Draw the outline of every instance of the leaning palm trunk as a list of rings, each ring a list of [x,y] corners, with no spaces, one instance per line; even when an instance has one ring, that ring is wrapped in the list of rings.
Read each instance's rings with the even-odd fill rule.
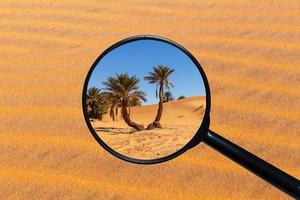
[[[116,122],[118,119],[118,110],[119,106],[118,104],[115,108],[115,112]]]
[[[162,127],[160,123],[160,120],[162,116],[163,110],[163,92],[164,94],[163,87],[163,83],[160,83],[159,96],[159,101],[157,114],[155,119],[152,123],[148,125],[147,129],[159,128],[163,128]]]
[[[122,102],[122,109],[121,107],[122,116],[124,120],[127,124],[129,126],[134,128],[139,131],[143,130],[144,128],[143,126],[131,121],[127,108],[128,104],[128,101],[125,99],[123,99]]]

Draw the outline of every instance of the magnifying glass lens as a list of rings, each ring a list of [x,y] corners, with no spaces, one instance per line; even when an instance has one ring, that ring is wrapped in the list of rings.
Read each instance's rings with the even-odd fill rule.
[[[155,160],[174,155],[183,150],[194,137],[198,131],[202,123],[206,108],[206,94],[204,82],[199,69],[189,55],[179,47],[171,43],[159,40],[149,39],[141,39],[128,42],[112,49],[105,54],[94,65],[89,77],[85,98],[86,111],[89,122],[93,130],[94,135],[106,149],[115,155],[124,159],[147,160]]]

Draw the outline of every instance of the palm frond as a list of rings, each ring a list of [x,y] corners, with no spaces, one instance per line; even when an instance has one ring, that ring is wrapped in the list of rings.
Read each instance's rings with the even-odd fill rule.
[[[167,84],[172,87],[173,88],[174,88],[174,84],[170,82]]]
[[[161,65],[157,65],[156,67],[153,67],[153,72],[149,72],[149,76],[145,76],[144,79],[145,80],[147,80],[150,84],[161,84],[169,90],[171,86],[173,88],[174,86],[169,80],[168,78],[175,70],[165,66]],[[156,87],[156,99],[158,96],[158,85]]]
[[[141,91],[136,91],[134,92],[129,94],[129,100],[136,99],[134,100],[139,100],[139,99],[145,102],[147,102],[146,95],[147,94]]]

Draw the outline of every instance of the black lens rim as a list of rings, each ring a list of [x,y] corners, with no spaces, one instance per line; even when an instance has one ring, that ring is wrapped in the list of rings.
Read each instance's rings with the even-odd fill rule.
[[[82,94],[82,108],[85,120],[88,127],[91,133],[97,142],[107,151],[113,155],[125,161],[138,164],[155,164],[163,162],[168,161],[175,158],[196,145],[202,141],[204,134],[208,131],[209,125],[209,116],[211,105],[211,98],[209,85],[208,80],[204,71],[202,67],[195,57],[185,48],[179,44],[173,41],[163,37],[152,35],[139,35],[124,39],[114,44],[105,50],[95,61],[88,72],[85,80],[83,89]],[[103,57],[111,51],[123,45],[132,42],[139,40],[154,40],[164,42],[169,44],[179,49],[184,53],[191,59],[198,69],[202,77],[205,88],[206,96],[206,105],[204,117],[202,122],[199,128],[193,138],[183,147],[177,151],[165,157],[154,159],[149,160],[145,160],[128,157],[124,155],[119,153],[111,148],[101,139],[92,126],[89,119],[86,108],[86,101],[85,101],[87,93],[87,87],[92,73],[96,67]]]

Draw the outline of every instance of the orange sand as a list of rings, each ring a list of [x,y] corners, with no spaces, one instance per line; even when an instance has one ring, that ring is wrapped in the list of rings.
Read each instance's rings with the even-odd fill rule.
[[[290,199],[288,196],[205,145],[200,144],[177,158],[162,164],[147,166],[128,163],[114,157],[101,148],[91,135],[85,123],[81,107],[82,87],[88,70],[99,54],[112,44],[126,37],[141,34],[154,34],[169,38],[183,45],[196,57],[203,67],[209,79],[212,97],[211,128],[229,139],[300,179],[300,139],[299,135],[300,125],[299,113],[300,109],[300,5],[299,0],[277,1],[235,0],[192,0],[188,1],[128,0],[117,3],[113,1],[58,1],[18,0],[2,1],[0,3],[0,157],[0,199],[190,199]]]
[[[191,97],[184,99],[166,103],[164,103],[164,107],[163,116],[160,122],[164,128],[150,130],[136,131],[128,126],[119,116],[117,121],[113,121],[106,118],[102,121],[93,121],[92,124],[97,133],[104,142],[114,150],[128,157],[146,160],[164,157],[176,152],[187,144],[193,137],[199,128],[203,118],[205,110],[205,97]],[[158,105],[154,105],[132,107],[130,116],[134,122],[141,124],[145,127],[154,120],[157,111]]]

